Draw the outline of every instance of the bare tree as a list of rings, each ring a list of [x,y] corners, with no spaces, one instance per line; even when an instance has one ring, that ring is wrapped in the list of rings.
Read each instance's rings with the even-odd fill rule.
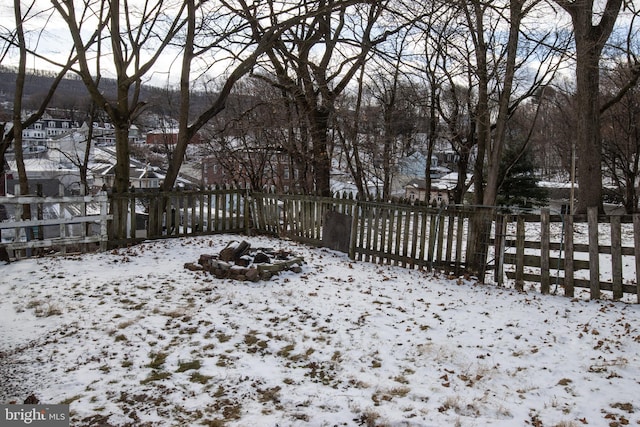
[[[209,6],[205,3],[196,4],[193,0],[186,0],[187,14],[186,32],[182,43],[184,47],[181,62],[179,127],[178,142],[163,185],[164,190],[172,187],[178,174],[188,143],[198,131],[223,110],[235,84],[253,71],[261,56],[274,52],[284,33],[308,19],[317,19],[354,1],[339,2],[307,1],[296,4],[271,2],[261,5],[254,3],[249,5],[243,0],[236,2],[223,2]],[[222,83],[211,101],[210,106],[192,118],[190,98],[192,87],[193,62],[206,56],[213,57],[216,64],[226,60],[226,71],[221,79]]]
[[[563,40],[553,30],[539,31],[525,27],[526,19],[539,3],[535,0],[511,0],[507,2],[483,2],[475,1],[459,3],[458,21],[464,23],[469,30],[469,42],[461,45],[468,47],[472,55],[462,67],[467,70],[467,80],[474,100],[468,111],[472,116],[470,134],[477,148],[477,154],[473,171],[474,201],[476,205],[495,206],[501,180],[501,161],[506,140],[509,121],[519,105],[537,91],[539,87],[549,81],[558,67],[556,52],[562,52]],[[470,228],[470,253],[474,255],[470,262],[471,270],[481,275],[485,261],[488,231],[489,224],[478,214],[478,222],[473,222]],[[539,73],[528,75],[528,63],[543,62],[544,67],[538,66]],[[465,145],[474,146],[467,141]],[[527,42],[521,44],[524,37]]]
[[[140,3],[123,0],[106,1],[102,0],[85,5],[79,10],[72,1],[51,0],[54,6],[67,25],[75,47],[78,53],[78,67],[73,69],[81,78],[94,102],[105,110],[115,129],[115,134],[117,157],[115,171],[115,191],[121,193],[127,192],[129,188],[129,129],[131,124],[141,112],[144,104],[140,98],[140,90],[145,76],[149,73],[171,41],[185,24],[185,19],[183,15],[184,5],[173,7],[165,1]],[[104,55],[107,54],[115,71],[117,86],[116,93],[110,95],[104,94],[99,85],[103,71],[102,67],[107,60]],[[83,37],[86,26],[97,26],[100,39],[94,51],[90,50]],[[104,51],[108,45],[108,52]]]
[[[278,40],[266,52],[270,64],[261,75],[288,94],[305,120],[311,145],[311,162],[316,187],[315,192],[322,195],[330,195],[331,146],[328,134],[331,119],[337,98],[343,93],[354,76],[360,69],[374,46],[385,40],[389,34],[398,31],[398,27],[383,29],[385,11],[389,11],[386,2],[366,2],[352,4],[335,0],[321,0],[317,2],[323,13],[318,13],[281,34]],[[255,8],[245,5],[245,14],[252,24],[254,37],[260,40],[264,35],[265,29],[260,21],[254,17]],[[300,14],[309,16],[309,4],[302,4]]]
[[[604,175],[609,178],[616,187],[616,197],[623,205],[627,214],[635,213],[638,207],[638,193],[636,187],[640,171],[640,91],[636,86],[626,90],[623,96],[602,114],[603,170]],[[617,93],[634,77],[629,74],[634,72],[627,67],[623,66],[607,75],[603,93]]]
[[[35,1],[27,5],[25,13],[19,0],[15,0],[13,8],[15,28],[0,32],[0,37],[3,41],[2,59],[6,57],[11,50],[18,49],[18,64],[16,70],[16,78],[13,104],[12,127],[6,130],[7,123],[3,123],[1,128],[0,151],[0,173],[4,173],[5,157],[6,152],[13,143],[15,153],[21,193],[26,194],[30,191],[23,156],[22,130],[30,126],[42,117],[60,84],[76,59],[72,50],[65,64],[59,64],[59,71],[53,74],[53,80],[34,111],[28,117],[23,117],[23,105],[25,97],[24,92],[27,73],[26,65],[28,56],[43,57],[28,45],[25,37],[26,31],[25,24],[39,15],[46,15],[47,11],[37,10]],[[24,208],[23,215],[28,218],[30,214],[28,207]],[[44,32],[46,28],[40,27],[39,31]]]
[[[416,135],[421,128],[423,118],[419,116],[423,111],[424,91],[412,79],[409,68],[403,65],[413,44],[412,34],[408,31],[402,31],[389,38],[385,46],[379,46],[367,65],[368,75],[368,92],[375,102],[375,106],[379,108],[380,112],[379,122],[382,141],[376,145],[380,147],[374,151],[374,160],[373,164],[376,170],[381,170],[376,175],[382,183],[381,198],[388,199],[392,194],[392,181],[396,172],[397,160],[417,150]]]

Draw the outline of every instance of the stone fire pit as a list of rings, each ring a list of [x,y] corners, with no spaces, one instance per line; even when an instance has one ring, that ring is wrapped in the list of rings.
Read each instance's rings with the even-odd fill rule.
[[[200,256],[198,263],[186,263],[185,268],[194,271],[206,271],[221,279],[229,279],[247,281],[269,280],[275,275],[282,271],[291,271],[299,274],[302,270],[303,258],[287,251],[268,248],[258,248],[252,249],[249,243],[245,241],[240,242],[232,241],[217,255],[204,254]]]

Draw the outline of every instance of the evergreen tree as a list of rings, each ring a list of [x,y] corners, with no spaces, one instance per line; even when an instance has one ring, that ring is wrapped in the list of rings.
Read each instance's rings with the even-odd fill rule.
[[[535,166],[533,162],[533,156],[528,148],[523,151],[517,144],[509,144],[505,149],[500,168],[500,176],[502,176],[502,181],[498,193],[498,205],[507,206],[516,206],[525,208],[529,208],[537,206],[546,206],[548,203],[548,192],[545,188],[538,186],[539,180],[535,174]]]

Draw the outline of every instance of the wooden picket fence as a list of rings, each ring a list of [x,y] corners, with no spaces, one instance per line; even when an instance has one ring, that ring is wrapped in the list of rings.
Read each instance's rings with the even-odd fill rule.
[[[584,216],[553,215],[546,209],[536,214],[529,212],[507,212],[497,208],[473,206],[449,206],[435,207],[398,202],[358,200],[349,195],[326,197],[249,192],[242,189],[217,188],[208,190],[168,192],[148,191],[123,194],[53,198],[33,196],[0,198],[0,204],[29,204],[36,207],[48,203],[80,205],[78,217],[57,219],[38,219],[0,223],[0,234],[12,229],[16,241],[1,244],[11,250],[95,242],[105,247],[128,245],[150,239],[229,233],[264,233],[312,245],[329,247],[345,252],[354,260],[422,269],[457,277],[469,273],[472,259],[486,260],[481,269],[472,271],[482,281],[503,285],[507,279],[518,289],[533,287],[544,293],[557,292],[560,288],[566,296],[573,296],[576,288],[588,288],[591,298],[601,298],[606,291],[615,299],[633,295],[640,301],[638,274],[640,270],[640,216],[598,216],[594,209]],[[54,239],[25,240],[18,238],[22,229],[45,226],[59,226],[61,233]],[[85,235],[69,238],[65,224],[86,222],[99,223],[101,232],[94,236]],[[470,245],[470,230],[482,223],[481,245]],[[86,215],[88,203],[102,206],[100,214]],[[115,236],[113,230],[122,229],[123,221],[127,236]],[[125,219],[112,214],[119,210],[127,213]],[[107,225],[111,232],[107,240]]]
[[[66,253],[68,248],[80,248],[84,250],[89,247],[95,247],[103,251],[107,249],[108,237],[108,223],[112,218],[108,211],[108,197],[106,193],[96,195],[62,196],[20,195],[17,187],[15,197],[0,197],[0,204],[11,217],[9,221],[0,221],[0,246],[17,258],[28,256],[46,249],[53,249],[59,253]],[[25,206],[29,206],[31,211],[31,220],[21,220]],[[59,194],[64,194],[63,186]]]
[[[538,213],[524,212],[511,213],[499,208],[479,206],[450,206],[434,207],[411,204],[356,200],[349,196],[328,198],[294,195],[280,195],[265,193],[253,193],[251,208],[253,227],[258,231],[318,246],[332,246],[324,237],[331,225],[327,219],[333,211],[350,218],[350,228],[341,234],[348,237],[348,254],[351,259],[435,271],[455,277],[465,274],[469,269],[469,260],[480,250],[480,258],[487,260],[479,275],[480,280],[503,285],[506,279],[513,280],[516,288],[521,290],[528,284],[544,293],[557,292],[561,287],[565,296],[574,297],[575,288],[587,288],[592,299],[602,298],[603,292],[610,292],[612,298],[619,299],[625,295],[634,295],[640,303],[640,287],[638,277],[640,270],[640,215],[597,216],[597,210],[591,209],[588,215],[552,215],[547,208]],[[484,235],[478,237],[484,242],[478,247],[469,244],[469,232],[472,222],[488,224]]]
[[[111,212],[117,212],[123,204],[127,216],[125,222],[126,236],[117,236],[114,231],[119,228],[119,219],[115,215],[110,228],[111,232],[110,245],[117,246],[134,244],[144,240],[226,233],[245,233],[249,230],[248,201],[248,194],[246,190],[234,188],[217,188],[212,189],[164,192],[154,191],[137,191],[124,194],[110,194]]]

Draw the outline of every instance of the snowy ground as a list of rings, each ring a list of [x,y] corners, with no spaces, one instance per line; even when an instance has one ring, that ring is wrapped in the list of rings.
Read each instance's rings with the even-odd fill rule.
[[[32,392],[44,403],[70,403],[73,425],[184,426],[188,425],[269,426],[615,426],[640,423],[640,305],[549,296],[435,277],[419,271],[350,261],[345,255],[279,240],[225,235],[221,236],[160,241],[108,253],[25,260],[0,267],[0,402],[22,401]],[[253,246],[292,250],[306,259],[301,275],[288,272],[268,282],[234,282],[183,269],[184,262],[196,262],[201,254],[216,254],[232,239],[247,239]]]

